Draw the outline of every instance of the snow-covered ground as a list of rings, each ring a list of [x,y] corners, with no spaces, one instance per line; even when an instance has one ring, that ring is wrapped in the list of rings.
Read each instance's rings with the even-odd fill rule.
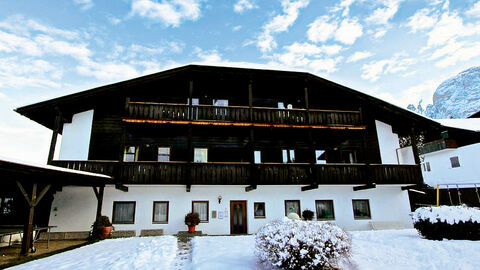
[[[353,240],[353,255],[350,263],[342,264],[343,268],[348,270],[401,269],[450,269],[475,270],[480,269],[480,241],[449,240],[437,241],[422,239],[414,229],[406,230],[364,231],[351,232]],[[11,269],[171,269],[178,270],[171,266],[177,250],[177,241],[175,237],[169,236],[159,237],[141,237],[107,240],[56,255],[17,266]],[[258,263],[254,251],[254,236],[207,236],[194,238],[192,245],[193,252],[190,268],[196,270],[225,269],[232,270],[269,269]]]
[[[93,244],[45,258],[29,262],[9,269],[23,270],[50,269],[89,269],[114,269],[118,270],[139,269],[169,269],[175,256],[177,248],[177,241],[175,237],[171,236],[160,236],[158,237],[138,237],[106,240]]]

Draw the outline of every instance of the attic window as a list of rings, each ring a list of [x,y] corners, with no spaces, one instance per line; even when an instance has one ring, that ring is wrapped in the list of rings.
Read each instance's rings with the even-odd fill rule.
[[[453,168],[460,167],[459,159],[458,156],[455,156],[450,158],[451,163],[451,167]]]

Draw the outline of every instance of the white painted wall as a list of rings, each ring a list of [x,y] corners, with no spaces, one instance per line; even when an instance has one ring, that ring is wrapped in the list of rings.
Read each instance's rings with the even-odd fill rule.
[[[415,160],[412,146],[409,146],[405,147],[397,149],[398,163],[399,164],[415,165]]]
[[[59,157],[60,160],[87,160],[88,156],[93,119],[94,111],[92,110],[79,113],[73,115],[71,123],[65,123],[63,126],[63,131]]]
[[[429,162],[430,164],[431,171],[424,171],[422,166],[422,172],[425,183],[434,187],[438,184],[463,183],[480,183],[480,161],[479,157],[480,149],[480,143],[478,143],[457,148],[458,149],[446,149],[439,151],[422,155],[423,163]],[[451,167],[450,157],[453,157],[458,155],[459,159],[460,167],[454,168]]]
[[[375,120],[376,127],[377,131],[377,136],[378,140],[382,164],[398,164],[396,149],[400,148],[398,135],[392,131],[392,126],[377,120]]]
[[[138,236],[141,229],[164,229],[165,234],[174,234],[178,232],[188,230],[183,220],[186,213],[192,211],[192,200],[209,200],[209,222],[198,225],[197,230],[213,235],[230,233],[230,212],[225,219],[212,219],[212,211],[230,211],[230,200],[247,200],[247,215],[248,233],[255,233],[266,222],[283,217],[285,212],[284,205],[284,200],[300,200],[301,210],[309,209],[315,211],[315,200],[334,200],[335,223],[348,230],[364,230],[371,229],[370,221],[386,221],[402,223],[407,227],[411,227],[409,199],[407,192],[401,191],[400,186],[378,186],[374,189],[353,192],[352,186],[322,186],[318,189],[302,192],[300,186],[261,186],[250,192],[245,192],[245,186],[192,186],[190,194],[186,192],[185,186],[147,185],[129,185],[129,192],[122,192],[110,186],[105,188],[104,199],[102,213],[112,219],[113,201],[136,201],[136,207],[135,224],[115,224],[115,230],[136,230]],[[49,225],[59,226],[51,231],[88,231],[95,217],[96,207],[96,201],[92,188],[76,187],[65,187],[63,191],[55,193],[51,211]],[[169,224],[152,224],[153,201],[169,201]],[[353,214],[352,199],[369,199],[372,218],[371,220],[355,220]],[[266,212],[266,219],[255,219],[253,213],[253,202],[265,202]],[[222,195],[222,203],[218,204],[218,195]]]

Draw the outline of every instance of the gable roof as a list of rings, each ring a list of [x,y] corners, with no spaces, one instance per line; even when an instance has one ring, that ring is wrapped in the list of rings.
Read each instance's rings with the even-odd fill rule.
[[[187,65],[185,66],[176,68],[132,79],[107,85],[52,99],[21,107],[16,109],[15,111],[40,124],[50,129],[54,128],[54,116],[58,107],[64,107],[72,110],[76,110],[75,113],[91,109],[85,105],[95,101],[99,96],[112,95],[121,92],[129,87],[148,82],[152,82],[158,80],[175,76],[182,76],[192,72],[228,73],[240,76],[251,77],[257,77],[270,76],[301,79],[320,82],[345,92],[346,94],[354,96],[360,100],[369,104],[381,110],[417,123],[416,124],[439,128],[440,124],[430,119],[371,96],[350,88],[311,74],[306,72],[244,68],[197,65]],[[68,123],[68,116],[63,115],[67,118]]]

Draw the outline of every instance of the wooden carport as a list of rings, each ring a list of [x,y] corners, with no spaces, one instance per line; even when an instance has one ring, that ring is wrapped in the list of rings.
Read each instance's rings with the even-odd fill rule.
[[[33,229],[33,222],[35,207],[48,192],[54,192],[61,189],[64,186],[83,186],[92,187],[95,193],[97,200],[97,207],[96,218],[98,219],[101,214],[104,188],[106,184],[114,184],[113,179],[111,176],[68,169],[47,165],[42,165],[0,157],[0,187],[4,184],[16,184],[26,201],[28,206],[28,216],[24,223],[21,253],[23,255],[28,254],[28,250],[32,247]]]

